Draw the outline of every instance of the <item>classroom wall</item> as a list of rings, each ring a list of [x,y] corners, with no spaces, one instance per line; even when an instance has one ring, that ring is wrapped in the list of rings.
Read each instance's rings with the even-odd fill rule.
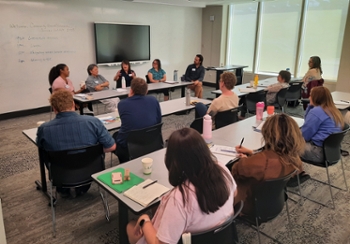
[[[208,6],[202,9],[202,41],[201,52],[204,58],[204,63],[203,63],[205,67],[210,66],[220,66],[221,43],[222,27],[222,17],[223,6]],[[216,71],[206,71],[205,78],[204,76],[204,81],[215,83],[216,81]],[[210,16],[214,16],[214,20],[210,20]]]
[[[95,63],[93,22],[108,22],[142,24],[151,26],[151,59],[160,58],[169,80],[173,78],[173,70],[178,69],[180,74],[185,72],[187,65],[193,62],[194,55],[201,52],[202,18],[202,9],[197,8],[103,0],[70,0],[56,1],[52,0],[26,1],[10,1],[0,0],[0,47],[2,74],[0,84],[0,114],[4,113],[48,106],[49,91],[48,74],[51,67],[59,63],[66,63],[70,69],[70,77],[73,82],[75,89],[79,89],[79,83],[87,78],[86,67],[91,63]],[[100,73],[114,85],[113,77],[119,67],[100,66]],[[151,62],[131,66],[139,76],[143,78],[151,66]]]
[[[344,36],[342,50],[340,61],[339,69],[338,73],[338,77],[336,85],[336,89],[337,91],[350,92],[350,3],[348,9],[348,14],[346,23]]]

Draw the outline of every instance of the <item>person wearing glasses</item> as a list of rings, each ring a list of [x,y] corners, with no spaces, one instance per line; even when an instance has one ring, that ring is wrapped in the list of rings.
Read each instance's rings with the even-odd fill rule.
[[[152,83],[165,82],[166,80],[166,73],[161,67],[161,62],[159,59],[155,59],[152,64],[152,69],[149,70],[147,76],[148,76],[148,80]],[[168,101],[169,99],[169,90],[167,89],[162,89],[161,91],[163,92],[164,96],[164,101]]]

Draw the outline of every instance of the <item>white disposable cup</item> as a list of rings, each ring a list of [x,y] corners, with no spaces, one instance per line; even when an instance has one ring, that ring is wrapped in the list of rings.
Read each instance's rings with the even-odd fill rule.
[[[46,122],[44,121],[38,121],[37,124],[38,127],[42,125],[42,124]]]
[[[147,175],[150,174],[151,174],[152,170],[153,163],[153,159],[151,158],[144,158],[140,161],[142,161],[143,173]]]
[[[253,87],[254,85],[254,81],[250,81],[250,86]]]

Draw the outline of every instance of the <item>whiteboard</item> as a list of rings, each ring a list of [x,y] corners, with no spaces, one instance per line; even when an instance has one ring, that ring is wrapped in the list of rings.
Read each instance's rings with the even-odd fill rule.
[[[2,72],[0,84],[0,114],[4,113],[48,106],[49,90],[48,73],[51,68],[59,63],[66,63],[70,70],[70,77],[77,91],[80,82],[85,80],[87,76],[86,68],[91,63],[95,63],[93,22],[109,22],[143,24],[151,26],[151,59],[160,58],[168,76],[168,80],[172,78],[173,70],[178,69],[180,74],[184,72],[188,64],[193,62],[194,55],[201,51],[201,9],[195,8],[155,5],[106,0],[72,0],[70,1],[0,1],[0,26],[1,30],[0,43],[0,52],[1,56],[0,63]],[[100,67],[100,73],[114,85],[113,78],[119,67]],[[131,66],[140,77],[144,77],[151,65],[150,63],[135,65]]]

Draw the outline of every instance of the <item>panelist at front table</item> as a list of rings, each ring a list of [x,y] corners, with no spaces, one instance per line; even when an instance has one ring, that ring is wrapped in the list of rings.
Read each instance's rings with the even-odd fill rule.
[[[119,70],[116,74],[114,78],[114,81],[116,81],[116,88],[122,88],[122,77],[125,77],[126,87],[129,87],[131,84],[132,79],[136,77],[136,74],[131,68],[130,62],[127,60],[123,60],[121,64],[121,70]]]
[[[149,70],[147,75],[148,77],[147,83],[151,82],[153,83],[164,82],[166,81],[166,73],[161,67],[161,62],[159,59],[155,59],[152,64],[152,69]],[[161,91],[163,92],[164,96],[164,101],[168,101],[169,99],[169,90],[167,89],[162,89]],[[148,81],[149,79],[149,82]]]
[[[103,76],[99,74],[98,67],[96,64],[90,64],[87,69],[89,76],[88,76],[86,81],[86,85],[90,92],[106,90],[110,89],[109,88],[109,83]],[[106,105],[108,113],[109,112],[114,112],[117,107],[118,101],[119,103],[119,98],[112,98],[110,99],[100,100],[100,102]]]
[[[201,54],[197,54],[194,59],[194,63],[189,65],[186,70],[185,77],[184,76],[185,81],[189,81],[193,82],[193,84],[188,86],[189,89],[194,90],[195,94],[196,97],[201,98],[202,98],[203,89],[202,84],[203,78],[204,80],[205,70],[203,66],[202,67],[203,61],[203,57]]]

